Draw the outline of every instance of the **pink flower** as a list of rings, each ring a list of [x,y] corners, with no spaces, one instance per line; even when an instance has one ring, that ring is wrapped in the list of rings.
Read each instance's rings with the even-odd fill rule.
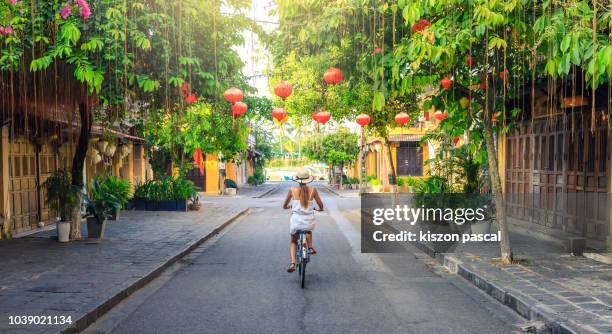
[[[8,0],[8,2],[12,5],[16,5],[16,0]]]
[[[71,7],[67,4],[66,4],[61,8],[60,13],[61,17],[64,19],[66,19],[71,15],[72,11]]]
[[[14,32],[13,31],[12,27],[8,26],[4,28],[4,31],[6,35],[10,35]]]
[[[92,14],[88,3],[84,0],[76,0],[76,1],[80,8],[80,14],[83,19],[88,19],[91,15]]]

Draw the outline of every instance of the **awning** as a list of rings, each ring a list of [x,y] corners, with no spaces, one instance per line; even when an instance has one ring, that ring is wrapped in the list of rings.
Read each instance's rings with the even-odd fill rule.
[[[389,142],[418,142],[422,139],[423,135],[409,134],[391,134],[393,135],[389,135]]]

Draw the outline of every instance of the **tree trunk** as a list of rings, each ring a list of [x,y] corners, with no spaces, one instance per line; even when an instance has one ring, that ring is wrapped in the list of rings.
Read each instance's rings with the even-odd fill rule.
[[[497,153],[495,146],[495,139],[493,134],[491,116],[494,112],[495,104],[495,89],[490,87],[487,91],[487,95],[485,103],[484,118],[484,139],[486,146],[488,157],[490,178],[496,209],[496,215],[497,227],[501,235],[500,245],[501,251],[501,258],[504,263],[509,264],[513,261],[513,256],[510,243],[504,199],[504,195],[502,189],[501,178],[499,172]]]
[[[79,106],[79,114],[81,122],[81,126],[79,138],[73,159],[71,175],[72,180],[72,184],[77,190],[77,205],[73,208],[70,235],[70,239],[75,240],[81,239],[81,207],[83,199],[84,177],[83,171],[85,162],[92,125],[91,113],[83,101]]]
[[[390,166],[391,172],[391,183],[392,191],[394,194],[394,206],[398,204],[399,202],[399,193],[397,185],[397,173],[393,161],[391,147],[389,142],[388,137],[385,137],[385,145],[387,149],[387,153],[388,165]]]

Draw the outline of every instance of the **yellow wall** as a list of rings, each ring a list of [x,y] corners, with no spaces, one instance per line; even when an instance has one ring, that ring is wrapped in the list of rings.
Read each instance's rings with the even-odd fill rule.
[[[206,193],[211,194],[218,194],[220,189],[219,188],[219,178],[218,159],[216,154],[207,154],[206,157],[205,167],[206,169]]]
[[[497,147],[498,145],[498,166],[502,187],[502,191],[505,192],[506,184],[505,180],[506,176],[505,170],[506,162],[506,134],[500,134],[498,138]]]

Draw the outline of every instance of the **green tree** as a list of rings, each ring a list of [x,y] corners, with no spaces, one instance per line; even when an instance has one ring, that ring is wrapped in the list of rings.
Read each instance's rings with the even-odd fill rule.
[[[344,128],[340,128],[338,131],[325,135],[320,141],[314,140],[308,141],[305,148],[304,153],[308,158],[328,164],[328,165],[332,171],[337,166],[342,173],[346,165],[354,161],[357,157],[359,153],[358,140],[358,135]],[[342,182],[340,177],[340,183]]]

